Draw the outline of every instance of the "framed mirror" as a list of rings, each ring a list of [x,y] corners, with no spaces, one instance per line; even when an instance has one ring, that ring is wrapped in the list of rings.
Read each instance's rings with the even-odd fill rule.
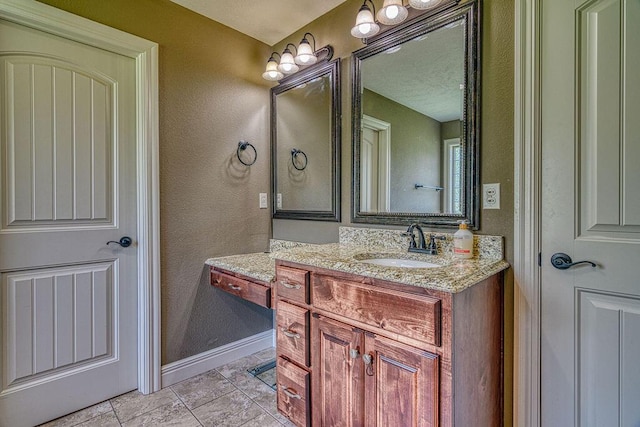
[[[282,80],[279,85],[271,89],[271,125],[273,218],[311,220],[340,221],[340,153],[341,129],[340,124],[341,112],[339,71],[340,67],[339,59],[316,64]]]
[[[451,6],[436,13],[422,15],[403,25],[389,30],[352,55],[353,157],[352,222],[405,225],[416,222],[432,226],[457,226],[457,221],[466,219],[474,229],[479,226],[479,123],[480,91],[478,8],[477,1]]]

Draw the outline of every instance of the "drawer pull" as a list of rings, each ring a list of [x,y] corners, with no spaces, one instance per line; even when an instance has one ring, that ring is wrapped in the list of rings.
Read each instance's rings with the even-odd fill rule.
[[[365,371],[368,376],[372,376],[374,375],[373,364],[373,357],[369,354],[363,354],[362,357],[363,361],[365,365]]]
[[[228,283],[228,287],[233,290],[240,290],[243,289],[239,286],[233,285],[232,283]]]
[[[299,284],[291,284],[285,281],[281,281],[280,284],[286,288],[289,289],[296,289],[296,290],[301,288],[301,285]]]
[[[290,329],[284,328],[281,329],[281,330],[284,335],[290,338],[298,339],[301,338],[300,334],[297,333],[289,330]]]
[[[287,388],[286,386],[281,386],[281,388],[284,394],[291,398],[300,399],[302,399],[302,396],[296,393],[295,394],[295,390]]]

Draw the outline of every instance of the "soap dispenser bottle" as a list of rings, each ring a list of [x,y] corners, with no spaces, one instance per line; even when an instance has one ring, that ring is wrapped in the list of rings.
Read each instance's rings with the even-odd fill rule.
[[[454,255],[459,258],[468,259],[473,257],[473,235],[468,228],[468,221],[462,220],[457,222],[461,225],[459,225],[459,230],[455,232],[453,237],[454,251]]]

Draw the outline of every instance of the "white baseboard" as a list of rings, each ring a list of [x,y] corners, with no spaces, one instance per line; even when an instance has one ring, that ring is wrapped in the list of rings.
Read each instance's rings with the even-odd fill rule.
[[[275,330],[269,330],[231,343],[230,343],[196,355],[162,366],[161,371],[161,383],[163,388],[192,377],[201,374],[218,367],[254,353],[269,348],[274,347],[275,338]]]

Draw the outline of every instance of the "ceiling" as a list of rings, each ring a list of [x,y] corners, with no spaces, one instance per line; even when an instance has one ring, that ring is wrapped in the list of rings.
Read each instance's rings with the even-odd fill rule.
[[[215,0],[171,0],[171,1],[265,43],[272,46],[347,0]]]

